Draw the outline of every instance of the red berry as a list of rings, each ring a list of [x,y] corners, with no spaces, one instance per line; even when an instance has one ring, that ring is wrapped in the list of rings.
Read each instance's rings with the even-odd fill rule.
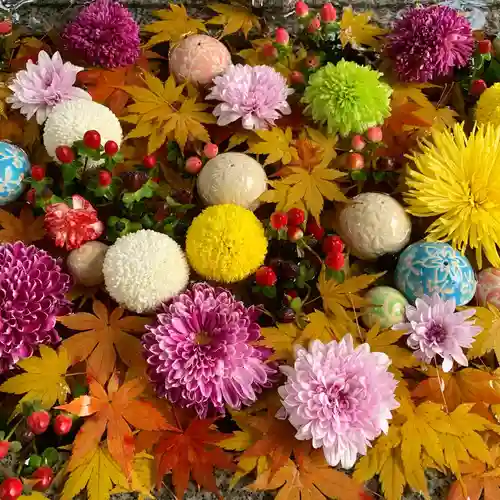
[[[56,156],[59,161],[64,164],[68,164],[72,163],[75,159],[75,155],[73,149],[68,146],[60,146],[56,148]]]
[[[200,158],[196,156],[192,156],[186,160],[185,166],[185,170],[189,173],[193,175],[197,174],[201,169],[203,166],[203,164]]]
[[[19,478],[14,477],[8,478],[3,481],[0,486],[0,500],[15,500],[20,497],[23,491],[23,484]]]
[[[289,41],[289,35],[286,29],[285,29],[281,27],[276,29],[275,36],[275,40],[277,44],[282,45],[287,45]]]
[[[368,138],[371,142],[381,142],[383,138],[383,133],[381,128],[379,127],[372,127],[367,130],[366,134]]]
[[[295,242],[301,239],[302,239],[303,235],[304,235],[302,230],[298,227],[293,226],[288,228],[288,237],[291,241]]]
[[[47,429],[49,425],[50,421],[50,416],[48,412],[44,411],[38,411],[32,413],[27,419],[27,423],[28,427],[34,434],[38,435],[44,433]]]
[[[323,238],[324,234],[325,231],[323,227],[317,223],[316,219],[312,218],[309,218],[306,227],[306,233],[312,235],[315,239],[319,241]]]
[[[59,414],[54,418],[53,428],[56,435],[61,436],[65,435],[69,433],[71,429],[73,424],[73,420],[70,416],[63,414]]]
[[[336,20],[337,14],[335,7],[330,3],[327,3],[322,6],[320,13],[322,21],[328,23],[328,22],[332,22]]]
[[[218,146],[213,143],[209,143],[204,146],[204,153],[207,158],[211,159],[217,156],[219,151],[218,150]]]
[[[47,490],[50,486],[52,482],[53,478],[53,472],[51,467],[47,466],[42,466],[35,470],[32,476],[35,479],[39,479],[33,487],[34,490],[39,491],[43,491]]]
[[[290,82],[293,84],[304,84],[305,82],[305,78],[302,72],[298,71],[292,71],[290,75]]]
[[[303,1],[298,1],[296,4],[295,8],[295,12],[298,17],[303,17],[307,15],[309,11],[308,5]]]
[[[354,135],[351,141],[351,144],[352,148],[356,151],[361,151],[365,148],[366,144],[366,143],[362,136],[360,135]]]
[[[296,290],[291,289],[286,291],[286,295],[292,299],[292,300],[297,297],[298,297],[298,294]]]
[[[100,147],[101,143],[101,137],[98,131],[94,130],[90,130],[85,133],[83,139],[84,145],[89,148],[93,149],[97,149]]]
[[[480,54],[487,54],[491,53],[492,49],[492,44],[490,40],[486,39],[487,40],[482,40],[478,42],[478,49]]]
[[[325,254],[334,253],[339,253],[343,252],[345,246],[342,240],[339,236],[335,235],[333,236],[327,236],[324,241],[322,247]]]
[[[262,47],[262,51],[263,55],[267,58],[274,58],[276,57],[278,52],[277,51],[276,47],[269,43],[270,44],[266,44]]]
[[[158,177],[154,177],[150,180],[153,180],[151,181],[158,184],[159,182],[160,184],[160,178]]]
[[[293,226],[298,226],[302,224],[305,220],[305,214],[303,210],[298,208],[293,208],[288,211],[288,225]]]
[[[310,55],[306,60],[306,64],[308,68],[313,69],[319,67],[320,63],[320,58],[315,55]]]
[[[40,181],[44,179],[45,175],[45,169],[41,166],[37,165],[33,165],[31,170],[32,178],[36,181]]]
[[[152,155],[145,156],[143,159],[143,164],[145,168],[151,169],[155,167],[157,162],[157,159],[155,155],[151,154]]]
[[[480,79],[476,80],[475,79],[472,83],[469,91],[471,95],[478,96],[482,94],[487,88],[487,85],[484,80]]]
[[[315,19],[312,19],[307,29],[309,33],[313,33],[320,29],[321,24],[319,19],[317,18],[313,18]]]
[[[0,459],[2,459],[6,457],[9,451],[10,444],[8,441],[2,440],[4,441],[0,441]]]
[[[119,151],[119,147],[117,143],[111,140],[106,142],[104,147],[106,155],[113,157]]]
[[[33,188],[31,188],[26,194],[26,199],[27,203],[34,205],[36,200],[36,190]]]
[[[100,186],[105,187],[109,186],[112,182],[112,175],[109,171],[105,170],[100,170],[98,176],[98,181]]]
[[[12,32],[12,21],[9,19],[5,19],[2,21],[0,21],[0,35],[6,35]]]
[[[338,271],[342,268],[345,262],[344,254],[340,252],[332,252],[327,255],[325,261],[326,266],[330,268]]]
[[[276,274],[272,268],[267,266],[263,266],[257,270],[255,274],[256,283],[260,286],[273,286],[277,283],[277,278]]]
[[[271,215],[270,219],[270,223],[273,228],[277,230],[278,230],[286,226],[288,222],[288,216],[286,213],[282,212],[276,212]]]
[[[350,153],[348,157],[348,168],[352,170],[360,170],[364,168],[364,158],[361,154],[357,153]]]

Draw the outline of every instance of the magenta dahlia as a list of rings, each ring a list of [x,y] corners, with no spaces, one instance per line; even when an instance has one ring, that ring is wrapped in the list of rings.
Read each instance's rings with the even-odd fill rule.
[[[21,242],[0,245],[0,373],[5,372],[21,359],[31,356],[40,344],[53,344],[60,340],[55,328],[56,317],[69,313],[71,303],[64,297],[70,286],[70,276],[63,272],[58,262],[47,253],[33,246],[28,247]]]
[[[271,386],[271,378],[276,372],[275,368],[266,363],[270,351],[252,345],[260,336],[260,328],[256,321],[259,313],[254,307],[247,308],[226,289],[214,288],[204,283],[198,283],[166,304],[158,314],[155,324],[146,327],[149,331],[142,339],[148,365],[148,373],[160,397],[165,397],[173,403],[186,407],[193,407],[200,417],[215,414],[223,414],[225,405],[237,409],[255,402],[262,388]]]
[[[474,48],[474,43],[471,26],[465,17],[451,7],[435,5],[427,7],[416,7],[409,10],[396,24],[388,39],[388,53],[394,63],[395,68],[401,80],[413,82],[425,82],[432,81],[440,77],[448,76],[454,69],[466,66],[472,55]]]
[[[396,380],[388,370],[390,359],[385,353],[370,352],[370,346],[365,343],[354,349],[352,337],[347,334],[340,342],[332,341],[326,344],[316,340],[310,343],[309,350],[302,347],[296,347],[296,360],[294,366],[282,366],[281,370],[288,377],[285,385],[278,389],[286,415],[291,423],[298,431],[295,437],[300,440],[312,440],[313,448],[322,448],[328,463],[332,466],[337,466],[340,462],[343,468],[351,468],[354,464],[358,454],[365,455],[370,444],[381,432],[388,432],[388,420],[392,418],[391,411],[399,406],[395,398]]]
[[[140,29],[129,10],[116,0],[96,0],[81,11],[75,19],[64,30],[62,38],[67,48],[86,61],[89,65],[102,66],[108,68],[121,67],[135,63],[140,54],[140,39],[139,35]]]

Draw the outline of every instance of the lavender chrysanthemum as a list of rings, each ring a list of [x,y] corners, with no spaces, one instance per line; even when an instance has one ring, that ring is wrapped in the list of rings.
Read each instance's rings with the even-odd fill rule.
[[[388,39],[388,52],[393,61],[397,72],[402,80],[413,82],[428,82],[440,77],[448,76],[455,68],[462,68],[467,64],[473,52],[474,44],[471,27],[467,19],[452,8],[445,6],[431,6],[423,8],[419,7],[410,9],[396,24]]]
[[[98,65],[108,68],[122,67],[135,63],[140,54],[140,29],[128,9],[115,0],[96,0],[81,11],[74,21],[65,28],[62,37],[68,49],[73,51],[90,65]]]
[[[468,366],[468,361],[461,348],[470,348],[475,336],[481,332],[482,328],[474,325],[474,321],[465,321],[475,314],[475,310],[471,308],[455,313],[456,304],[454,299],[444,301],[437,293],[431,297],[427,296],[417,299],[414,306],[406,306],[406,314],[408,322],[396,325],[392,328],[406,330],[409,336],[407,342],[409,347],[415,350],[415,357],[429,364],[438,354],[443,360],[442,367],[445,372],[451,371],[454,361],[463,366]]]
[[[326,344],[316,340],[310,343],[309,350],[302,347],[296,347],[296,359],[294,367],[284,366],[280,368],[288,378],[286,384],[278,389],[282,402],[290,422],[298,431],[295,437],[300,440],[312,440],[313,448],[323,448],[326,460],[332,466],[340,464],[345,468],[351,468],[355,462],[358,454],[365,455],[370,442],[382,432],[387,433],[391,411],[399,406],[395,398],[397,382],[392,374],[387,371],[390,361],[389,357],[384,353],[370,352],[369,344],[363,344],[354,349],[351,335],[346,335],[340,342],[332,341]]]
[[[157,320],[154,325],[145,327],[150,331],[141,338],[149,367],[148,372],[159,396],[185,407],[194,407],[200,417],[215,413],[223,414],[225,404],[234,409],[239,409],[244,405],[249,405],[255,402],[262,388],[270,386],[272,375],[277,371],[265,362],[269,354],[268,350],[253,346],[252,343],[260,338],[260,328],[256,321],[258,313],[254,307],[246,308],[242,302],[237,301],[229,291],[221,288],[214,288],[204,283],[198,283],[163,306],[163,310],[157,314]]]
[[[218,117],[218,126],[224,126],[241,118],[243,127],[250,130],[255,129],[266,129],[282,116],[290,114],[291,110],[287,100],[288,96],[294,92],[287,84],[285,78],[271,67],[267,66],[252,66],[238,64],[230,67],[223,75],[214,78],[214,86],[207,98],[222,101],[214,110],[213,114]]]
[[[25,70],[18,71],[9,87],[13,94],[6,98],[6,102],[10,103],[14,109],[18,109],[28,120],[35,116],[38,123],[43,124],[55,106],[60,103],[75,99],[84,99],[91,100],[91,96],[84,90],[74,86],[76,81],[76,75],[84,69],[69,62],[64,63],[58,51],[51,58],[45,51],[41,51],[38,56],[38,60],[36,64],[29,60]]]
[[[32,246],[27,247],[21,242],[16,243],[0,245],[0,373],[10,369],[18,360],[31,356],[40,344],[53,344],[60,340],[55,328],[56,317],[69,313],[71,303],[64,298],[70,286],[70,276],[63,272],[57,261],[44,251]]]

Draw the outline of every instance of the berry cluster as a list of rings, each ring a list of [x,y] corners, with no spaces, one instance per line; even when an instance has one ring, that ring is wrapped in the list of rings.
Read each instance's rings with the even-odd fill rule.
[[[199,173],[203,166],[206,161],[215,158],[218,154],[218,146],[213,143],[209,143],[204,146],[203,153],[202,157],[198,156],[192,156],[188,158],[185,163],[185,170],[188,174],[195,175]]]
[[[326,237],[323,242],[322,247],[323,251],[326,255],[324,262],[327,268],[337,271],[341,270],[345,263],[344,250],[345,246],[342,240],[339,236],[335,235],[331,235]]]
[[[270,222],[270,227],[278,232],[278,239],[286,232],[288,239],[293,242],[296,242],[302,239],[304,235],[303,228],[305,220],[305,214],[303,210],[298,208],[292,208],[287,213],[283,212],[275,212],[271,215]]]
[[[371,127],[366,132],[365,137],[359,134],[355,135],[351,138],[351,144],[350,144],[352,152],[347,155],[346,166],[352,172],[361,170],[365,168],[366,161],[366,157],[370,156],[379,146],[383,139],[383,133],[381,127]]]
[[[491,41],[487,39],[478,41],[474,58],[473,71],[469,88],[469,93],[471,96],[478,97],[488,88],[488,86],[484,79],[478,78],[478,76],[484,69],[485,63],[491,60],[493,48]]]

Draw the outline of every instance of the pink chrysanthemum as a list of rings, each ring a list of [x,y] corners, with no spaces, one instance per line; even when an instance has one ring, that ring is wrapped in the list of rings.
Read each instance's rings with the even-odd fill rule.
[[[409,347],[415,350],[415,357],[429,364],[437,355],[443,358],[442,368],[444,372],[450,371],[453,365],[453,360],[463,366],[468,366],[468,361],[462,350],[463,347],[467,348],[471,347],[475,336],[482,331],[481,327],[475,326],[473,321],[465,321],[475,314],[475,310],[471,308],[455,313],[456,304],[454,299],[444,301],[437,293],[430,297],[425,295],[416,299],[415,306],[408,305],[405,310],[408,322],[396,325],[392,328],[407,330],[409,336],[407,342]]]
[[[104,230],[104,225],[98,218],[97,210],[85,199],[79,195],[72,195],[72,208],[65,203],[55,203],[47,206],[44,222],[45,228],[48,234],[55,239],[56,246],[64,247],[68,250],[79,248],[84,243],[99,238],[102,234]]]
[[[184,407],[194,407],[200,417],[215,413],[223,414],[225,404],[234,409],[254,403],[262,388],[270,386],[272,376],[277,370],[265,363],[270,351],[252,345],[260,336],[260,326],[255,322],[259,314],[255,307],[246,308],[242,302],[237,301],[229,291],[221,288],[214,288],[204,283],[198,283],[163,306],[163,310],[157,314],[157,320],[154,325],[145,327],[150,331],[141,338],[149,367],[148,373],[157,390],[158,395]]]
[[[128,9],[115,0],[96,0],[81,11],[73,22],[66,27],[62,35],[67,48],[83,59],[90,65],[98,65],[108,68],[121,67],[135,63],[140,54],[140,29]]]
[[[267,66],[252,66],[239,64],[230,67],[223,75],[214,78],[214,86],[207,98],[222,101],[214,110],[214,115],[218,117],[218,125],[224,126],[241,118],[243,127],[247,129],[266,129],[282,116],[290,114],[291,110],[287,100],[288,96],[294,92],[287,84],[285,78],[271,67]]]
[[[392,374],[387,371],[390,361],[389,357],[382,353],[370,353],[370,346],[365,343],[354,349],[351,335],[346,335],[340,342],[332,341],[326,344],[316,340],[310,343],[309,350],[302,347],[296,347],[296,359],[294,367],[284,366],[280,368],[288,378],[286,383],[278,391],[290,422],[298,431],[295,437],[300,440],[311,440],[314,448],[323,448],[326,460],[332,466],[340,464],[345,468],[351,468],[354,464],[358,454],[365,455],[370,442],[382,432],[387,432],[392,410],[399,407],[394,395],[397,382]]]
[[[423,8],[419,7],[410,9],[396,24],[388,39],[388,52],[394,63],[397,72],[402,80],[416,82],[428,82],[440,77],[448,76],[455,68],[462,68],[467,64],[473,52],[474,42],[471,27],[467,19],[455,10],[449,7],[436,5]]]
[[[25,69],[18,72],[9,87],[13,94],[5,100],[29,119],[36,115],[36,119],[39,124],[43,124],[54,107],[59,103],[75,99],[84,99],[91,100],[91,96],[82,89],[74,86],[77,74],[84,69],[69,62],[64,63],[59,53],[55,53],[52,58],[44,50],[38,54],[38,60],[36,64],[29,60]]]

